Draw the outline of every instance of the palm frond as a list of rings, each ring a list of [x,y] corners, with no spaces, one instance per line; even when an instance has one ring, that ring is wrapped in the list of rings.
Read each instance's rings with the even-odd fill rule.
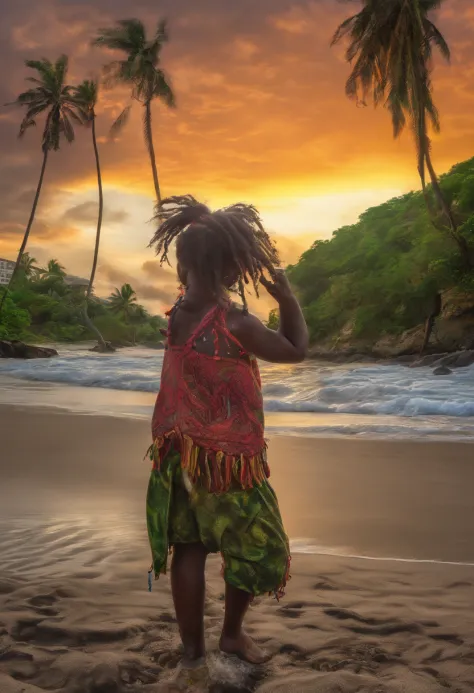
[[[439,133],[441,128],[439,112],[430,94],[429,93],[429,97],[425,101],[426,107],[426,111],[429,117],[434,132]]]
[[[175,99],[172,89],[159,65],[160,52],[163,45],[169,39],[168,28],[166,20],[161,20],[158,24],[153,40],[147,41],[144,24],[138,19],[128,19],[117,22],[115,26],[100,30],[99,34],[94,41],[95,45],[102,45],[125,53],[125,58],[121,60],[115,60],[104,67],[103,74],[104,84],[108,89],[122,83],[131,86],[132,98],[143,103],[160,97],[168,107],[175,107]]]
[[[444,58],[448,60],[450,55],[449,46],[439,30],[428,18],[428,13],[440,5],[442,0],[363,0],[363,6],[359,13],[346,19],[336,30],[332,43],[338,43],[343,39],[347,39],[346,59],[351,65],[351,71],[346,83],[346,93],[348,97],[364,103],[369,95],[375,106],[384,102],[391,115],[395,138],[399,136],[409,121],[413,131],[418,150],[422,151],[427,137],[426,129],[430,124],[436,132],[439,128],[439,115],[433,100],[430,73],[433,47],[438,48]]]
[[[62,88],[68,71],[68,64],[69,60],[67,55],[63,54],[56,60],[55,67],[56,79],[59,86]]]
[[[135,18],[121,20],[119,20],[118,23],[126,33],[133,45],[138,48],[143,46],[146,42],[146,34],[144,24],[139,19]]]
[[[38,71],[42,77],[49,76],[54,69],[53,64],[48,59],[44,58],[40,60],[26,60],[25,65],[30,68]]]
[[[424,26],[425,42],[429,44],[432,42],[439,49],[442,56],[448,63],[451,58],[451,52],[449,46],[441,33],[434,24],[430,21],[426,19],[424,22]]]
[[[134,78],[134,74],[133,62],[129,60],[116,60],[118,61],[113,61],[103,67],[103,84],[105,88],[109,89],[121,84],[133,84]]]
[[[59,149],[62,134],[71,143],[74,139],[74,131],[71,120],[81,121],[76,107],[73,88],[65,83],[68,67],[68,59],[66,55],[61,55],[53,64],[49,59],[33,60],[27,60],[25,63],[28,68],[35,70],[38,76],[34,77],[28,75],[27,80],[36,86],[20,94],[12,105],[24,108],[26,112],[20,126],[19,137],[23,136],[27,130],[35,125],[37,116],[46,113],[46,120],[43,131],[42,144],[43,150],[54,149]]]
[[[63,106],[62,111],[65,115],[73,120],[77,123],[83,125],[87,124],[90,121],[91,117],[89,110],[81,104],[75,104],[72,106]]]
[[[353,25],[357,18],[357,15],[350,17],[340,24],[332,38],[330,45],[333,46],[338,43],[347,36],[347,35],[351,30]]]
[[[15,105],[20,106],[32,104],[37,102],[39,98],[48,99],[49,95],[44,91],[40,91],[39,89],[32,89],[18,95],[17,99],[13,102],[6,104],[7,105]]]
[[[99,29],[98,35],[92,40],[92,45],[97,46],[103,46],[113,50],[119,50],[131,54],[140,50],[144,45],[146,40],[144,27],[142,22],[137,19],[119,20],[116,26]]]
[[[131,104],[124,108],[124,110],[120,114],[113,124],[110,129],[110,136],[116,136],[123,128],[127,123],[129,119],[130,114],[132,105]]]
[[[36,121],[33,119],[26,117],[21,121],[20,127],[18,135],[19,138],[22,138],[28,129],[29,129],[36,126]]]
[[[74,129],[68,116],[63,110],[61,117],[60,125],[61,131],[65,136],[66,140],[70,143],[74,142],[75,136]]]
[[[163,101],[168,108],[176,108],[176,103],[175,96],[171,86],[162,70],[158,68],[155,75],[155,82],[152,94]]]
[[[162,44],[169,41],[168,23],[167,19],[163,19],[158,22],[157,28],[155,34],[154,41]]]

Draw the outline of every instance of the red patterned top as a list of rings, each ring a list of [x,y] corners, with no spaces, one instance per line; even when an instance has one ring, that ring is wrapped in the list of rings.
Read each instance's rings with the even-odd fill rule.
[[[174,346],[168,329],[168,347],[164,357],[160,390],[157,398],[152,424],[154,447],[152,456],[158,469],[168,448],[167,441],[179,446],[182,454],[182,464],[194,482],[201,476],[208,478],[208,487],[214,491],[226,490],[234,478],[245,487],[251,487],[255,481],[259,483],[269,475],[265,452],[263,402],[258,364],[254,357],[246,353],[227,327],[228,307],[216,305],[204,318],[183,346]]]

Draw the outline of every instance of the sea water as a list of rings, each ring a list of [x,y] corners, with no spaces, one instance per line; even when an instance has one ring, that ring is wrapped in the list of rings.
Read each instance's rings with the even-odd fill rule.
[[[337,366],[315,361],[307,361],[296,366],[261,364],[267,432],[273,434],[316,436],[324,435],[410,438],[430,437],[470,439],[474,437],[474,366],[456,370],[449,376],[435,376],[430,368],[410,368],[404,365],[388,364]],[[125,348],[113,354],[101,355],[88,351],[88,345],[75,346],[58,346],[59,357],[41,360],[0,360],[0,403],[58,407],[80,412],[146,418],[150,416],[159,387],[163,352],[144,348]]]

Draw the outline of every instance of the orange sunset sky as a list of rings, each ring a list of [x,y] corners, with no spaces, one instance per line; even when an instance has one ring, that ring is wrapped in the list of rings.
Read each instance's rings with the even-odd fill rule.
[[[416,165],[409,130],[397,141],[393,141],[389,116],[385,109],[358,108],[343,95],[348,70],[341,47],[329,48],[330,39],[340,20],[358,10],[358,2],[275,0],[136,0],[132,3],[121,0],[3,0],[1,9],[0,38],[0,103],[10,102],[27,86],[24,59],[42,57],[54,59],[63,52],[70,56],[70,83],[97,74],[111,56],[88,45],[97,28],[131,16],[140,17],[151,30],[161,16],[169,19],[171,40],[162,53],[163,67],[172,80],[178,103],[177,111],[168,111],[157,103],[154,108],[154,134],[163,194],[191,193],[214,207],[240,201],[252,202],[259,207],[268,229],[276,235],[285,261],[291,262],[317,238],[327,238],[339,226],[356,221],[363,209],[417,187]],[[126,90],[103,91],[98,109],[98,128],[105,189],[105,215],[97,294],[106,296],[113,287],[129,280],[150,310],[161,311],[174,297],[176,284],[172,271],[159,269],[147,244],[152,234],[153,193],[149,163],[143,142],[140,107],[136,103],[131,121],[115,143],[106,138],[111,123],[129,99]],[[60,259],[70,273],[88,277],[95,233],[97,193],[92,148],[88,132],[77,132],[76,143],[52,154],[28,251],[42,264],[52,257]],[[474,10],[471,0],[446,0],[434,18],[450,44],[453,53],[450,67],[437,62],[434,74],[435,97],[441,113],[442,134],[434,140],[434,159],[439,172],[474,154]],[[14,259],[29,213],[41,163],[40,129],[29,131],[23,141],[15,139],[22,113],[9,107],[0,109],[0,255]]]

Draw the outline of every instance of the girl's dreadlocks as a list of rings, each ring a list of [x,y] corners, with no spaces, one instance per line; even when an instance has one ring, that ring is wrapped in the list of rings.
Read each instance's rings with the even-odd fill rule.
[[[160,224],[150,243],[156,250],[161,262],[168,262],[168,252],[173,241],[177,240],[177,257],[187,270],[193,269],[202,281],[217,295],[223,284],[237,285],[245,310],[247,306],[245,295],[245,284],[252,283],[257,295],[260,278],[265,270],[273,277],[280,261],[277,249],[264,228],[257,210],[251,205],[238,204],[213,212],[190,195],[168,197],[157,207],[155,219]]]

